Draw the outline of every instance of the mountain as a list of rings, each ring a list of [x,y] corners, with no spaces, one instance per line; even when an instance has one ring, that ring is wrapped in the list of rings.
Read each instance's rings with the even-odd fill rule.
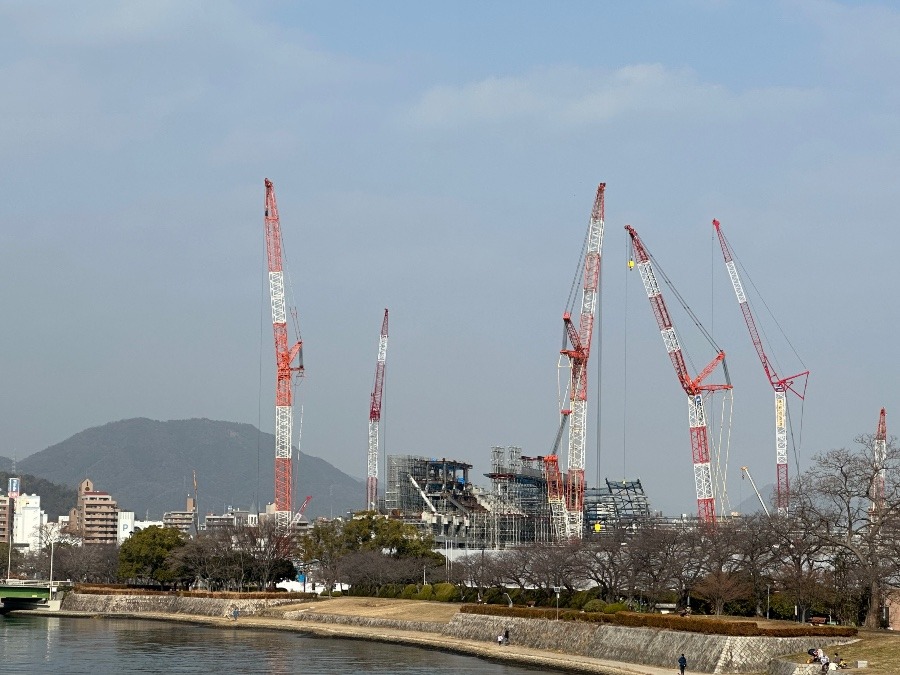
[[[0,471],[7,471],[11,470],[12,464],[12,460],[6,457],[0,456]]]
[[[763,513],[763,509],[757,496],[753,491],[750,496],[745,498],[737,505],[732,510],[742,514],[749,515],[757,513]],[[775,509],[774,504],[775,484],[769,484],[762,487],[760,493],[765,501],[770,513],[774,513]]]
[[[0,471],[0,485],[5,494],[8,479],[14,475],[20,478],[20,492],[27,494],[36,494],[41,497],[40,504],[42,510],[46,512],[50,520],[56,521],[60,515],[67,515],[76,502],[77,496],[77,488],[53,483],[45,479],[28,474],[17,473],[13,474],[8,471]]]
[[[96,489],[110,493],[123,510],[134,511],[137,519],[161,519],[164,512],[185,510],[187,496],[193,494],[193,474],[196,470],[198,503],[201,513],[221,513],[228,507],[263,510],[266,503],[273,501],[274,436],[261,432],[252,425],[202,419],[162,421],[134,418],[88,429],[19,461],[16,469],[74,488],[85,478],[91,478]],[[314,497],[305,513],[310,517],[336,515],[363,508],[365,500],[365,483],[344,473],[322,459],[302,454],[293,464],[298,481],[294,491],[295,502],[299,505],[307,494]]]

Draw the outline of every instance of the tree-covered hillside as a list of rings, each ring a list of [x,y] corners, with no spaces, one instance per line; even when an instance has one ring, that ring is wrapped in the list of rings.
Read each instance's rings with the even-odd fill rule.
[[[18,462],[18,469],[76,489],[83,478],[91,478],[96,489],[110,493],[124,510],[134,511],[137,518],[161,518],[165,511],[184,510],[187,496],[194,494],[193,481],[196,472],[200,512],[221,512],[227,507],[262,510],[273,498],[274,436],[261,432],[252,425],[202,419],[163,421],[135,418],[88,429]],[[363,509],[365,502],[365,484],[319,458],[302,454],[295,462],[295,502],[299,505],[307,494],[313,496],[306,515],[342,515],[345,511]]]

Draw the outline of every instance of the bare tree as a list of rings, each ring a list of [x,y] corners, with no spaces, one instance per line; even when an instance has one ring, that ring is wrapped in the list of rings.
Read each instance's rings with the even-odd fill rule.
[[[878,626],[884,591],[890,579],[898,574],[898,555],[900,544],[900,487],[897,480],[900,463],[900,452],[893,437],[887,444],[885,461],[881,463],[876,459],[874,435],[863,435],[855,438],[855,447],[829,450],[814,457],[812,466],[796,481],[792,496],[792,514],[797,526],[833,552],[842,551],[851,556],[865,588],[863,602],[865,615],[864,626],[872,628]],[[883,482],[878,479],[880,470],[886,478]],[[874,495],[878,484],[881,494]]]

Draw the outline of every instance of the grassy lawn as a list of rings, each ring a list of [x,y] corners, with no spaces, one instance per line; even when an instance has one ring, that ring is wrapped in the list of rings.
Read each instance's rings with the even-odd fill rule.
[[[848,663],[854,672],[857,659],[868,661],[868,668],[863,671],[855,671],[862,673],[893,675],[900,673],[900,635],[891,631],[859,629],[858,641],[848,645],[836,645],[831,647],[826,651],[830,659],[835,660],[835,654],[839,653]],[[805,663],[808,655],[804,653],[790,656],[797,663]],[[814,638],[810,638],[810,647],[815,646]]]

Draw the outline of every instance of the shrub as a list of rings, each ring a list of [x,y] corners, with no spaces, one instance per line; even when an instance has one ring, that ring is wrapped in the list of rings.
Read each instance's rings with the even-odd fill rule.
[[[401,598],[406,599],[415,599],[418,592],[418,587],[414,584],[407,584],[404,588],[400,596]]]
[[[607,604],[603,611],[607,613],[614,614],[618,612],[628,611],[628,607],[625,603],[619,602]]]
[[[596,599],[588,601],[583,607],[584,612],[606,612],[606,605],[603,601]]]
[[[838,637],[851,637],[857,634],[856,629],[851,627],[813,626],[797,626],[772,628],[759,626],[756,622],[750,621],[735,622],[708,618],[680,617],[676,615],[664,615],[621,611],[614,614],[593,612],[581,612],[570,610],[560,610],[559,619],[563,621],[575,621],[591,623],[609,623],[629,627],[647,627],[710,634],[741,636],[794,637],[805,636]],[[460,607],[462,613],[540,619],[556,619],[556,609],[509,608],[505,607],[467,604]]]
[[[439,583],[434,588],[434,595],[433,599],[436,601],[445,602],[452,602],[457,600],[459,596],[459,593],[456,587],[450,583]]]
[[[431,584],[426,584],[422,586],[420,591],[416,594],[415,599],[427,601],[432,599],[433,595],[433,588]]]

